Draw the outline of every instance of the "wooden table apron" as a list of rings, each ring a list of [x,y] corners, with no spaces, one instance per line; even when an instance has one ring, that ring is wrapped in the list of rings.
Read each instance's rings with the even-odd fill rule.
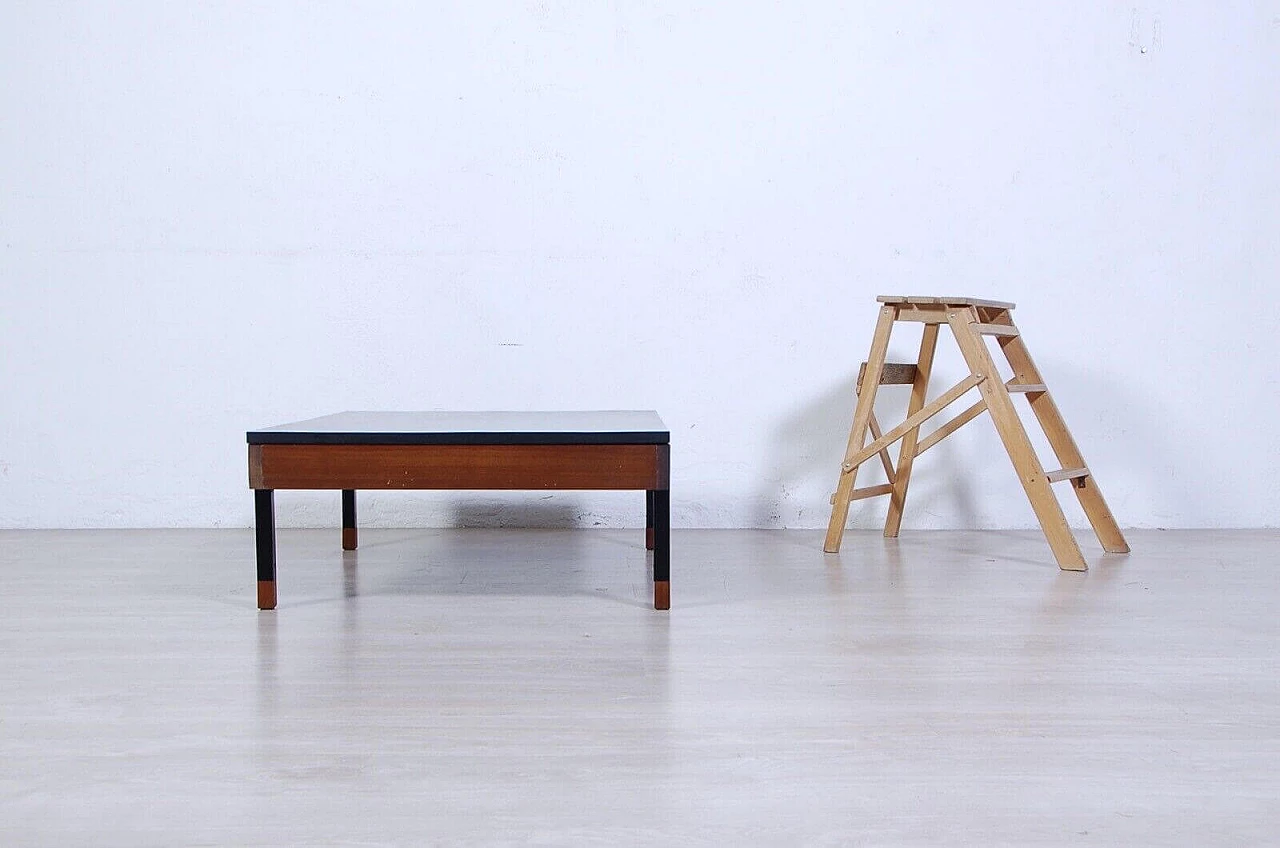
[[[249,479],[255,491],[259,608],[272,609],[276,606],[273,490],[278,489],[343,490],[344,547],[355,548],[354,490],[367,489],[471,490],[646,490],[647,544],[654,552],[655,609],[669,609],[669,444],[249,444]]]

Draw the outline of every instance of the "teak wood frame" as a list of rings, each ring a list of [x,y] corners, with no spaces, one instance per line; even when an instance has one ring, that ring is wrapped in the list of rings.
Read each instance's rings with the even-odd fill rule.
[[[250,487],[255,490],[256,535],[259,609],[270,610],[277,605],[274,511],[274,489],[342,489],[342,548],[349,551],[357,548],[356,489],[479,490],[644,490],[646,494],[646,547],[653,552],[654,609],[667,610],[670,606],[670,444],[495,444],[491,445],[277,444],[249,444],[248,458]]]
[[[1088,567],[1050,485],[1068,479],[1104,551],[1127,554],[1129,547],[1010,315],[1015,304],[981,299],[883,296],[876,299],[882,304],[869,355],[858,377],[856,410],[832,507],[824,551],[839,552],[851,501],[881,495],[891,496],[883,535],[898,536],[914,459],[984,412],[989,412],[1060,568],[1081,571]],[[939,331],[943,324],[950,328],[971,374],[931,402],[925,403]],[[909,384],[913,387],[905,421],[883,434],[873,411],[878,387],[886,384]],[[887,348],[894,323],[901,321],[922,322],[924,326],[917,364],[886,363]],[[1024,394],[1062,468],[1045,472],[1013,404],[1011,394]],[[974,387],[982,398],[921,440],[920,426]],[[890,483],[858,489],[854,487],[859,466],[878,454]],[[995,337],[1015,376],[1007,384],[1002,380],[983,336]],[[901,440],[896,467],[887,449]],[[873,441],[865,444],[868,431]]]

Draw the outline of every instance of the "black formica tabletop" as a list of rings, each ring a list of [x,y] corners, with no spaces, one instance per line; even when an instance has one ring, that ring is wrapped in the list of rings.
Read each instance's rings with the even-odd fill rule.
[[[248,444],[461,445],[666,444],[670,442],[670,432],[655,411],[603,411],[351,411],[249,431],[247,437]]]

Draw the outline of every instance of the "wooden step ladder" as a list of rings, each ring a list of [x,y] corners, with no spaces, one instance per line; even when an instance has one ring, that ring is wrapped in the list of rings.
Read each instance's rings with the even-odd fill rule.
[[[858,376],[856,408],[823,550],[838,553],[851,501],[885,494],[891,496],[884,536],[898,536],[914,459],[984,412],[989,412],[1061,569],[1083,571],[1088,567],[1050,485],[1068,479],[1104,550],[1115,553],[1128,553],[1128,546],[1011,317],[1012,303],[970,298],[881,296],[876,299],[882,304],[869,355]],[[949,325],[971,374],[926,404],[926,395],[940,328]],[[908,384],[913,386],[905,421],[883,433],[873,411],[878,387],[886,384]],[[917,364],[902,364],[885,362],[892,327],[898,321],[923,322],[924,326]],[[1012,401],[1012,394],[1024,394],[1062,468],[1045,472]],[[921,440],[919,426],[975,387],[982,398]],[[890,483],[855,489],[858,467],[878,454]],[[1015,376],[1008,383],[1002,381],[984,337],[995,337]],[[887,449],[900,439],[901,443],[896,467]],[[865,444],[868,430],[873,440]]]

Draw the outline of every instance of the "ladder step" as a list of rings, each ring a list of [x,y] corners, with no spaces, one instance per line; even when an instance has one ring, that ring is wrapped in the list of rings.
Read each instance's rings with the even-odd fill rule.
[[[1042,393],[1047,391],[1047,386],[1044,384],[1021,384],[1012,382],[1006,384],[1007,390],[1012,393]]]
[[[908,363],[890,363],[886,362],[883,367],[879,385],[908,385],[914,383],[917,375],[917,365]],[[863,361],[859,371],[856,386],[859,393],[867,365],[867,363]]]
[[[1077,467],[1079,468],[1062,469],[1046,473],[1046,478],[1051,484],[1065,480],[1081,480],[1091,475],[1087,467]]]
[[[856,489],[853,490],[850,495],[850,501],[891,494],[894,488],[892,484],[884,484],[880,485]],[[833,505],[835,504],[836,496],[834,492],[830,497],[829,501]]]
[[[971,325],[974,330],[981,335],[1008,337],[1017,337],[1019,333],[1016,327],[1002,324],[979,323],[975,323]]]

